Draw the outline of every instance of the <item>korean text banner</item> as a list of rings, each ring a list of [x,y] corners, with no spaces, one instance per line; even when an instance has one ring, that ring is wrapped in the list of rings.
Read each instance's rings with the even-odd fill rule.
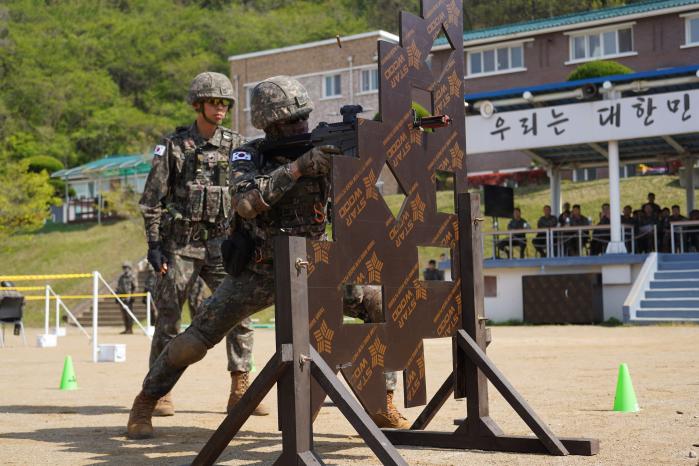
[[[688,133],[699,131],[699,90],[685,91],[632,97],[497,113],[487,118],[477,115],[466,118],[466,147],[469,154],[560,146]]]

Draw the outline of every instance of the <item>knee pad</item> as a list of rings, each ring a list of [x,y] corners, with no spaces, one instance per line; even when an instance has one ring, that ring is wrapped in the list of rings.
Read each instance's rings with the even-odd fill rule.
[[[208,349],[205,344],[187,332],[185,332],[174,338],[169,344],[167,348],[167,361],[170,366],[177,368],[182,368],[197,362],[204,357]]]

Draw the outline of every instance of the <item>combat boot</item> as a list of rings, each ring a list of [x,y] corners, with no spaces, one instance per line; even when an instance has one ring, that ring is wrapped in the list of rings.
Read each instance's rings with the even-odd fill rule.
[[[386,411],[381,411],[372,415],[371,418],[379,428],[409,429],[410,425],[406,418],[400,413],[393,403],[393,399],[394,391],[387,391],[386,399],[387,407]]]
[[[159,399],[155,407],[153,412],[153,416],[159,417],[172,416],[175,414],[174,405],[172,398],[171,392],[169,392]]]
[[[150,396],[141,391],[135,399],[131,410],[127,425],[127,437],[130,439],[144,439],[153,437],[152,417],[153,411],[159,398]]]
[[[235,371],[231,373],[231,390],[226,411],[229,413],[246,392],[249,386],[249,372]],[[269,415],[269,410],[265,404],[262,401],[255,409],[252,414],[256,416],[264,416]]]

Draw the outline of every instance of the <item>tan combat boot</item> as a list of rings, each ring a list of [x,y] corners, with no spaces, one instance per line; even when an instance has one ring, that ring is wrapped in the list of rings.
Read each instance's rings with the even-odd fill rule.
[[[130,439],[143,439],[153,437],[153,429],[151,420],[153,411],[159,398],[150,396],[141,391],[135,399],[131,410],[127,425],[127,437]]]
[[[153,416],[159,417],[172,416],[175,414],[174,405],[172,399],[171,391],[159,399],[155,407],[153,412]]]
[[[235,372],[231,372],[231,391],[227,406],[227,412],[230,412],[235,405],[242,397],[249,387],[249,372],[241,372],[237,371]],[[269,415],[269,410],[265,404],[261,402],[255,409],[252,414],[256,416],[264,416]]]
[[[381,411],[371,416],[372,419],[376,424],[380,428],[409,429],[410,425],[406,418],[399,412],[393,403],[393,391],[387,391],[386,399],[387,403],[387,411]]]

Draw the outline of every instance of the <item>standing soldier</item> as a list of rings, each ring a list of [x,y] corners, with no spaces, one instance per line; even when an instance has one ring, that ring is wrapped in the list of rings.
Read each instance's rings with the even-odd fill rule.
[[[123,273],[119,276],[116,291],[117,294],[131,294],[136,292],[138,287],[137,277],[132,272],[132,263],[126,260],[122,265]],[[120,309],[122,314],[125,330],[119,333],[122,334],[132,334],[133,332],[132,328],[133,322],[127,311],[121,305]],[[132,296],[120,300],[133,312],[133,304],[136,299]],[[117,304],[120,304],[117,299]]]
[[[297,135],[308,132],[308,117],[314,107],[303,85],[289,76],[277,76],[260,82],[252,91],[251,108],[252,125],[265,131],[265,139],[253,141],[231,153],[232,173],[232,205],[243,221],[236,225],[232,249],[228,249],[226,267],[231,273],[205,302],[190,326],[173,340],[152,365],[144,381],[142,390],[134,400],[127,425],[128,438],[148,438],[153,435],[152,416],[158,398],[169,392],[188,366],[202,359],[208,350],[223,338],[229,329],[251,315],[274,303],[273,236],[280,235],[304,236],[313,239],[324,239],[326,222],[317,205],[327,206],[329,190],[330,155],[341,153],[337,148],[330,146],[315,147],[295,160],[279,156],[267,157],[258,150],[263,142]]]
[[[226,275],[222,262],[221,244],[227,233],[232,214],[229,186],[229,152],[245,141],[240,135],[222,126],[222,122],[234,103],[233,88],[228,78],[221,73],[205,72],[196,76],[191,84],[187,100],[198,114],[193,125],[177,128],[175,133],[164,138],[155,148],[152,166],[139,204],[144,217],[148,246],[148,260],[161,276],[156,285],[154,299],[158,311],[150,356],[151,367],[165,347],[179,332],[182,307],[197,277],[201,277],[211,289],[216,289]],[[232,385],[228,405],[229,410],[247,389],[253,341],[253,333],[250,318],[239,320],[227,336],[228,369],[231,373]],[[154,415],[173,415],[174,411],[170,393],[163,393]],[[259,406],[254,415],[269,414],[264,406]]]

